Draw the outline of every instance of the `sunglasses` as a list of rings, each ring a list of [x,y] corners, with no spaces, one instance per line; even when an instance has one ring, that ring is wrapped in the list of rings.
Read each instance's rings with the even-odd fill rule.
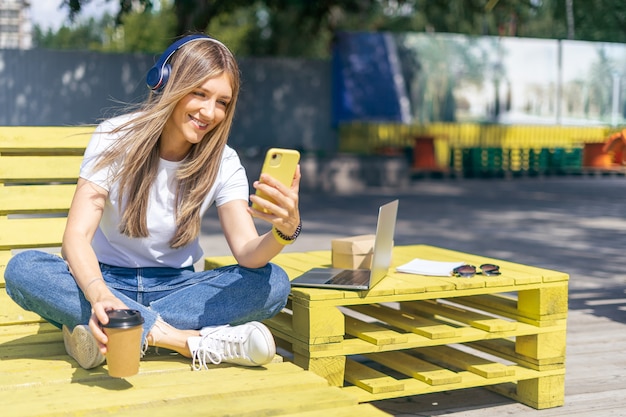
[[[476,267],[472,265],[466,264],[467,265],[462,265],[453,269],[452,274],[453,276],[460,277],[469,278],[475,275],[480,274],[487,276],[496,276],[501,274],[500,270],[498,265],[492,264],[483,264],[479,266],[480,271],[477,271]]]

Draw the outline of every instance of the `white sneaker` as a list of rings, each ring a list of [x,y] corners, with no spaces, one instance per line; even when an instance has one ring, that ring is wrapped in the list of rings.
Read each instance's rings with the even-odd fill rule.
[[[192,355],[193,361],[192,365],[194,370],[208,369],[207,363],[217,364],[224,362],[247,366],[260,366],[271,362],[276,352],[275,343],[272,334],[266,326],[258,322],[251,322],[237,326],[228,326],[206,327],[201,330],[201,335],[188,338],[188,345]]]
[[[105,361],[105,357],[101,352],[97,342],[87,325],[77,325],[71,333],[67,326],[63,325],[62,329],[65,349],[70,356],[77,361],[80,366],[85,369],[91,369],[100,365]]]

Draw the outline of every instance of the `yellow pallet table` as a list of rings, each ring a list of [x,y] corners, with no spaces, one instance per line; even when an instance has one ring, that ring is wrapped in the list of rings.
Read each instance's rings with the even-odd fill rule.
[[[444,261],[461,261],[473,264],[498,263],[503,275],[491,277],[480,275],[471,278],[435,277],[397,273],[393,266],[387,277],[370,291],[352,291],[293,288],[288,306],[281,314],[267,322],[273,333],[292,354],[295,363],[324,377],[332,384],[357,395],[361,402],[473,387],[487,387],[537,409],[561,406],[564,401],[566,323],[568,304],[568,274],[425,245],[394,247],[393,265],[397,266],[416,258]],[[315,252],[279,254],[274,261],[285,269],[292,279],[313,267],[330,267],[330,251]],[[206,268],[212,268],[232,263],[233,257],[206,258]]]

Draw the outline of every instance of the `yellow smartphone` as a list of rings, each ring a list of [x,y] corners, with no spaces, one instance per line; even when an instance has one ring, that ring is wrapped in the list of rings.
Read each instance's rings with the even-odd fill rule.
[[[298,151],[290,149],[272,148],[267,151],[261,171],[261,173],[267,173],[287,187],[291,186],[300,158],[300,154]],[[257,190],[256,195],[274,203],[274,200],[261,191]],[[253,203],[252,207],[261,211],[267,211]]]

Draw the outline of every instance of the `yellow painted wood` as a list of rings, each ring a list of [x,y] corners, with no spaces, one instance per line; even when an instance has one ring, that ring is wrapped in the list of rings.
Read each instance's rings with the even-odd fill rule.
[[[346,329],[346,333],[376,345],[383,345],[405,343],[408,341],[408,336],[378,325],[371,323],[367,323],[352,317],[346,316],[345,321]]]
[[[525,367],[536,370],[549,370],[563,368],[565,363],[565,356],[558,356],[546,358],[536,358],[520,354],[515,351],[516,341],[508,339],[492,339],[473,342],[466,344],[469,346],[501,358],[508,361],[514,362]]]
[[[224,367],[199,372],[185,371],[141,374],[124,379],[109,378],[106,374],[92,375],[90,383],[69,383],[34,386],[27,390],[0,390],[0,399],[5,415],[38,416],[79,413],[90,414],[90,410],[104,410],[116,414],[132,410],[140,412],[146,408],[178,404],[184,407],[193,405],[206,407],[211,403],[211,410],[219,411],[218,415],[251,415],[256,410],[271,407],[277,410],[295,411],[304,403],[310,406],[319,402],[329,407],[355,405],[354,398],[332,389],[318,376],[287,363],[269,364],[264,368]],[[290,368],[292,372],[271,372],[278,367]],[[280,395],[289,397],[292,401],[277,401]],[[266,402],[263,397],[275,403]],[[59,395],[59,389],[64,393]],[[324,404],[324,394],[327,399]]]
[[[313,358],[294,352],[293,362],[304,369],[309,370],[326,379],[329,385],[340,387],[344,385],[344,375],[346,363],[346,355],[318,358]]]
[[[388,352],[366,355],[367,358],[393,369],[406,375],[424,382],[430,385],[440,385],[458,383],[462,382],[461,375],[457,373],[420,359],[410,355],[401,351],[396,351],[392,352]]]
[[[486,339],[517,337],[525,335],[533,335],[542,332],[559,331],[565,329],[565,324],[564,322],[557,326],[546,328],[539,328],[532,326],[520,324],[514,332],[496,333],[490,333],[470,327],[460,328],[459,335],[449,338],[433,339],[410,332],[406,333],[407,339],[407,343],[402,343],[383,345],[376,345],[358,338],[347,338],[343,341],[339,343],[316,344],[312,345],[297,341],[292,338],[288,339],[293,345],[293,350],[313,357],[318,358],[339,355],[351,355],[391,351],[395,351],[420,347],[438,346],[448,344],[469,343]]]
[[[145,407],[141,409],[124,410],[115,414],[117,416],[139,417],[143,416],[150,417],[195,416],[201,417],[212,416],[220,417],[245,416],[255,417],[260,416],[291,416],[295,417],[318,416],[322,414],[326,417],[378,417],[390,415],[370,404],[352,405],[345,405],[341,398],[329,395],[328,390],[303,391],[296,401],[279,392],[268,394],[248,396],[243,404],[236,399],[230,399],[221,400],[216,404],[215,400],[202,399],[178,403],[170,403]]]
[[[542,409],[562,406],[564,403],[565,379],[565,375],[556,375],[527,380],[522,380],[517,383],[517,390],[514,396],[518,401],[537,409]]]
[[[40,317],[34,313],[25,311],[12,300],[11,300],[3,288],[0,292],[0,326],[28,323],[36,323],[42,321]]]
[[[438,362],[445,363],[449,366],[460,369],[469,371],[485,378],[497,378],[516,375],[513,367],[477,356],[448,346],[440,346],[436,347],[422,348],[415,351],[420,357],[424,357],[430,360]]]
[[[517,382],[523,380],[564,374],[564,356],[548,356],[565,347],[565,340],[556,339],[555,334],[565,334],[567,310],[558,312],[563,306],[559,298],[566,294],[568,275],[562,273],[424,245],[394,248],[393,264],[397,265],[417,257],[436,260],[461,260],[476,264],[487,262],[497,262],[503,271],[503,276],[467,280],[450,277],[428,277],[390,272],[381,285],[380,291],[355,292],[297,288],[291,292],[292,310],[283,314],[272,329],[278,337],[284,338],[293,351],[296,362],[332,379],[332,384],[337,385],[341,376],[337,360],[342,357],[349,362],[351,355],[370,355],[375,360],[380,355],[402,358],[401,350],[414,349],[421,354],[427,351],[448,353],[442,357],[421,357],[417,360],[439,368],[442,373],[432,372],[441,380],[441,385],[430,385],[415,376],[403,381],[406,389],[396,393],[372,393],[363,388],[346,387],[349,391],[359,390],[361,399],[365,401],[415,393]],[[285,253],[276,258],[278,264],[285,263],[292,272],[324,265],[327,256]],[[348,315],[345,319],[345,331],[348,338],[327,335],[328,326],[334,326],[339,317],[325,314],[334,306],[341,306]],[[465,344],[496,358],[485,359],[482,354],[470,354],[447,345]],[[316,339],[310,317],[317,317],[316,322],[326,322]],[[303,323],[310,338],[296,338],[298,323]],[[405,310],[415,301],[426,305],[416,314]],[[384,304],[400,302],[401,309]],[[455,375],[447,384],[444,376]],[[394,369],[392,360],[384,365]],[[398,371],[403,361],[396,359]],[[519,304],[515,294],[522,294]],[[456,374],[455,369],[467,369]],[[506,349],[498,348],[501,342]]]
[[[539,360],[543,359],[558,358],[564,358],[566,353],[566,330],[561,331],[524,336],[521,336],[516,339],[516,351],[518,354]]]
[[[392,392],[401,391],[405,388],[403,383],[383,373],[370,368],[358,362],[351,360],[346,360],[345,380],[371,393],[376,394],[384,392]]]
[[[476,123],[435,123],[407,125],[398,123],[354,122],[340,125],[339,133],[339,151],[360,154],[375,154],[382,146],[402,149],[414,147],[414,137],[419,136],[435,136],[435,156],[440,166],[447,166],[450,160],[451,150],[473,147],[500,148],[506,151],[516,151],[511,162],[511,169],[517,171],[528,168],[528,163],[523,164],[519,156],[521,150],[545,148],[564,148],[569,150],[582,147],[585,142],[604,142],[611,131],[611,127],[601,126],[576,126],[494,125],[487,126]]]
[[[0,155],[4,153],[52,153],[75,154],[82,154],[94,130],[94,127],[36,127],[4,126],[0,128]]]
[[[5,250],[0,249],[0,288],[5,288],[4,273],[6,266],[9,260],[12,256],[12,252],[8,249],[3,249]]]
[[[457,328],[406,312],[379,305],[365,305],[363,306],[352,306],[351,309],[363,314],[367,314],[391,325],[432,339],[450,338],[460,335],[460,330]]]
[[[301,411],[324,410],[325,414],[343,416],[341,409],[357,409],[373,416],[388,415],[370,406],[357,407],[355,397],[348,393],[328,386],[326,380],[289,363],[272,363],[260,368],[250,368],[225,365],[211,366],[209,371],[191,372],[189,360],[178,355],[156,354],[151,352],[142,360],[139,375],[124,379],[108,378],[106,365],[89,370],[81,369],[64,351],[61,332],[48,324],[27,325],[0,326],[0,401],[2,405],[2,415],[18,416],[94,415],[98,414],[168,416],[189,410],[190,415],[205,415],[210,408],[210,415],[232,415],[245,416],[288,414],[298,415]]]
[[[61,185],[38,185],[16,186],[0,186],[0,215],[11,213],[52,213],[61,212],[66,213],[71,203],[75,188],[74,184],[65,184]]]
[[[20,156],[8,157],[0,156],[0,182],[34,181],[32,182],[43,181],[47,182],[54,181],[76,181],[82,160],[82,156]]]
[[[568,308],[568,288],[566,284],[554,286],[545,286],[541,288],[518,292],[518,309],[521,314],[534,319],[540,320],[547,316],[557,315],[558,319],[567,314]]]
[[[211,366],[208,371],[192,372],[189,359],[162,348],[158,354],[151,348],[143,358],[138,375],[124,380],[108,377],[106,364],[86,371],[65,353],[61,332],[34,313],[26,312],[11,300],[4,290],[0,290],[0,400],[2,416],[131,415],[135,416],[208,415],[250,416],[267,415],[310,415],[309,410],[322,410],[329,416],[363,415],[379,416],[388,415],[370,405],[358,405],[355,396],[328,385],[327,379],[336,381],[335,385],[342,385],[346,356],[311,360],[308,356],[294,355],[297,360],[319,371],[325,367],[325,378],[289,363],[271,363],[263,367],[251,368],[227,365]],[[90,134],[76,135],[77,129],[49,128],[1,128],[0,133],[0,287],[4,287],[4,271],[14,249],[45,247],[56,247],[60,244],[81,160]],[[336,313],[327,327],[331,339],[342,340],[344,331],[343,315]],[[306,319],[312,330],[306,342],[314,341],[324,326],[322,321],[332,316],[316,313],[312,320]],[[280,326],[284,333],[293,333],[292,316],[287,311],[275,319],[275,326]],[[293,277],[301,273],[301,269],[288,267],[287,272]],[[323,262],[325,254],[309,253],[318,262]]]
[[[390,415],[369,404],[361,404],[356,406],[337,408],[330,410],[324,410],[324,417],[379,417]],[[315,409],[310,411],[300,412],[296,414],[285,414],[280,417],[318,417],[321,413]]]
[[[508,321],[483,314],[477,312],[459,308],[448,304],[444,304],[431,300],[409,303],[403,303],[403,307],[405,306],[410,307],[410,310],[417,313],[425,313],[434,316],[438,315],[457,322],[464,323],[476,328],[489,332],[495,332],[512,331],[516,329],[517,323],[513,321]]]
[[[334,307],[330,307],[311,309],[296,302],[292,302],[294,337],[299,340],[306,341],[310,344],[318,344],[333,343],[342,341],[345,334],[345,329],[344,316],[338,308]]]
[[[65,217],[49,218],[18,218],[12,219],[0,218],[0,249],[19,248],[54,247],[60,246],[65,227],[66,221]]]
[[[518,319],[520,316],[517,310],[517,298],[512,296],[509,294],[486,294],[463,297],[456,297],[453,302],[473,308],[477,308],[498,315],[514,319]]]
[[[400,379],[404,384],[404,390],[400,392],[383,393],[373,394],[355,386],[347,386],[342,389],[356,396],[360,402],[374,401],[402,396],[418,395],[469,388],[480,387],[486,387],[490,389],[495,389],[500,387],[504,384],[513,388],[508,392],[498,390],[502,395],[514,398],[516,382],[533,379],[540,377],[547,377],[564,375],[564,369],[542,372],[531,370],[526,368],[512,365],[516,375],[488,379],[468,371],[460,371],[461,379],[460,383],[440,385],[430,385],[422,381],[412,378]]]
[[[210,270],[229,265],[236,264],[236,259],[232,256],[220,256],[218,257],[209,257],[205,258],[205,262],[204,267],[205,270]]]

